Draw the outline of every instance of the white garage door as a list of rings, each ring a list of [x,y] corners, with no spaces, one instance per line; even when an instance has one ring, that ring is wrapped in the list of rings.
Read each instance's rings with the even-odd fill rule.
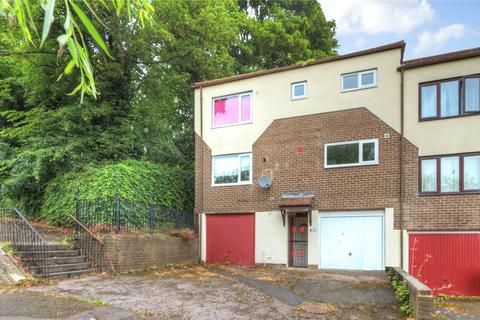
[[[337,269],[364,270],[384,270],[384,215],[383,211],[361,211],[359,212],[335,212],[320,214],[320,222],[320,268]]]

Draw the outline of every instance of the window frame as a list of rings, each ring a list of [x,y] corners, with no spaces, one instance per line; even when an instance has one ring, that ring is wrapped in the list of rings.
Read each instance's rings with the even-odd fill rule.
[[[376,87],[378,86],[378,71],[379,70],[376,68],[365,70],[341,74],[341,79],[340,83],[341,87],[341,92],[347,92],[359,90]],[[353,75],[357,75],[357,86],[356,88],[348,89],[344,89],[344,78],[348,76],[352,76]],[[361,85],[361,76],[364,74],[370,73],[373,72],[374,79],[374,83],[369,85]]]
[[[302,81],[296,82],[291,83],[291,99],[292,101],[297,100],[307,99],[307,80]],[[294,92],[296,87],[300,85],[304,85],[304,95],[300,96],[295,96]]]
[[[467,111],[466,108],[467,108],[466,101],[466,79],[479,79],[479,96],[480,94],[480,74],[476,74],[472,75],[465,76],[464,75],[462,85],[463,83],[464,90],[462,90],[462,95],[463,102],[462,107],[461,109],[464,115],[464,116],[469,115],[475,115],[480,113],[480,105],[478,111]],[[479,99],[480,101],[480,96]]]
[[[243,92],[235,93],[231,94],[213,97],[212,98],[211,114],[212,118],[212,129],[227,127],[240,125],[249,124],[253,123],[253,91],[245,91]],[[232,97],[238,96],[238,116],[239,122],[233,124],[229,124],[215,125],[215,101]],[[241,104],[241,100],[242,96],[246,96],[250,96],[250,119],[247,121],[241,121],[241,111],[242,113]]]
[[[471,74],[463,76],[454,77],[431,81],[423,82],[419,83],[418,88],[418,117],[419,121],[427,121],[449,119],[460,117],[471,116],[476,115],[480,115],[480,111],[466,111],[466,98],[465,100],[466,90],[465,79],[470,78],[480,78],[480,74]],[[441,83],[446,82],[455,81],[456,79],[459,83],[458,102],[458,114],[451,116],[441,116]],[[430,117],[422,117],[422,87],[436,85],[436,116]]]
[[[253,157],[251,151],[246,153],[224,154],[212,156],[211,159],[211,186],[214,187],[231,186],[248,185],[252,185],[253,177],[252,179],[253,169]],[[239,167],[238,176],[238,182],[234,183],[221,183],[219,184],[215,183],[215,158],[232,157],[237,155]],[[249,181],[241,181],[241,157],[248,155],[250,159],[250,164]]]
[[[464,158],[472,156],[480,156],[480,152],[470,152],[468,153],[464,153],[446,154],[431,156],[425,156],[419,157],[418,168],[419,175],[418,176],[418,193],[420,196],[441,195],[455,195],[476,194],[480,194],[480,189],[464,190]],[[441,192],[441,159],[449,157],[459,157],[459,191],[453,192]],[[436,191],[422,191],[422,160],[431,160],[436,159]]]
[[[327,169],[331,168],[354,167],[362,166],[379,165],[379,139],[375,138],[373,139],[356,140],[330,143],[324,144],[324,168]],[[328,165],[327,161],[328,157],[328,147],[332,146],[349,144],[358,143],[359,157],[359,163],[340,164]],[[375,154],[375,159],[368,161],[363,161],[363,144],[368,143],[374,142]]]

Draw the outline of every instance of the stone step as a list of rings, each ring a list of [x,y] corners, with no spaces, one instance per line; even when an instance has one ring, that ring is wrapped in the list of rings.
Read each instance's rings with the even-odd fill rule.
[[[88,269],[80,269],[82,270],[77,270],[64,272],[50,273],[48,278],[51,279],[62,279],[69,278],[82,275],[91,273],[92,272]],[[37,275],[38,278],[47,278],[43,275]]]
[[[71,264],[87,262],[84,256],[68,256],[66,257],[57,257],[47,258],[47,264],[50,265],[54,265]],[[22,261],[26,267],[30,266],[35,265],[35,261],[33,259],[29,258],[23,258]]]
[[[77,250],[71,249],[69,250],[62,250],[46,251],[45,255],[49,258],[54,257],[66,257],[79,256],[81,251]],[[31,254],[30,252],[22,251],[18,251],[17,250],[16,255],[23,259],[23,258],[27,258],[32,255]]]
[[[72,245],[66,244],[49,244],[47,248],[45,248],[49,251],[59,251],[70,250],[73,248]],[[43,246],[35,245],[19,245],[15,246],[16,251],[21,251],[38,250],[42,248],[43,248]]]
[[[82,262],[84,263],[65,264],[55,265],[49,265],[48,267],[48,271],[50,274],[55,273],[59,273],[73,271],[84,270],[88,270],[89,266],[90,265],[86,262]],[[30,266],[29,268],[30,270],[33,274],[38,276],[38,275],[42,274],[42,267],[38,266]]]

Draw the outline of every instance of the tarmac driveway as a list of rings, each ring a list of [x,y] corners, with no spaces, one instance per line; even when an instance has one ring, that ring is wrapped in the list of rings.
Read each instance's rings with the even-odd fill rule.
[[[15,291],[0,294],[0,319],[15,319],[34,319],[38,318],[49,319],[166,319],[377,319],[400,319],[396,299],[384,272],[333,272],[314,270],[278,268],[258,268],[248,269],[228,267],[206,268],[197,265],[185,268],[153,271],[141,274],[113,276],[92,276],[78,279],[66,280],[47,286],[34,286],[19,292]],[[36,301],[36,307],[28,308],[30,298]],[[8,303],[9,299],[17,302],[18,307],[13,303]],[[34,312],[41,308],[42,314]]]

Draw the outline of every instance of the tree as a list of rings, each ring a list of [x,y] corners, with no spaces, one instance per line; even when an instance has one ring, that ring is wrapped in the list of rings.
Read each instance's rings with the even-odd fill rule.
[[[234,48],[232,52],[237,61],[237,72],[271,68],[317,59],[336,54],[337,41],[334,37],[335,33],[335,22],[327,21],[317,0],[238,0],[239,7],[249,18],[245,19],[241,26],[240,41],[239,47]]]
[[[82,98],[85,93],[89,94],[96,98],[98,91],[95,82],[91,59],[92,52],[88,47],[94,43],[97,47],[96,55],[100,54],[109,58],[113,58],[105,41],[92,20],[98,22],[108,30],[107,24],[97,11],[115,12],[119,20],[126,14],[130,23],[144,25],[146,21],[151,22],[154,9],[149,0],[106,1],[100,0],[94,4],[84,0],[79,1],[67,0],[57,2],[53,0],[44,0],[40,2],[44,12],[43,24],[41,36],[37,30],[38,5],[31,5],[28,1],[0,0],[0,16],[5,17],[11,27],[16,22],[18,28],[17,32],[21,34],[25,44],[41,48],[49,36],[51,27],[56,18],[63,18],[63,33],[57,37],[59,46],[57,55],[62,56],[68,47],[69,60],[62,73],[69,75],[75,67],[79,70],[79,84],[71,93],[81,92]],[[85,34],[89,34],[89,39],[86,39]]]
[[[65,181],[62,176],[74,179],[77,174],[93,171],[100,166],[134,160],[180,168],[193,172],[193,91],[190,86],[193,82],[233,75],[240,72],[297,63],[335,53],[334,23],[322,20],[321,7],[315,2],[265,1],[247,10],[242,3],[231,0],[159,0],[151,2],[154,9],[151,16],[152,24],[133,23],[126,10],[121,15],[103,5],[101,1],[88,2],[92,13],[84,1],[78,1],[93,26],[101,34],[111,58],[104,53],[91,34],[82,27],[85,45],[95,77],[95,87],[101,94],[96,96],[86,95],[80,105],[80,96],[69,94],[77,88],[82,70],[74,67],[69,75],[57,80],[71,61],[68,45],[63,55],[57,56],[57,38],[65,33],[63,21],[65,7],[58,5],[47,37],[41,48],[33,49],[13,32],[6,19],[0,21],[0,52],[0,199],[9,199],[32,215],[37,214],[43,204],[52,181]],[[31,14],[43,21],[45,9],[34,5]],[[251,15],[245,11],[270,9],[268,15]],[[192,188],[189,182],[184,188]]]

